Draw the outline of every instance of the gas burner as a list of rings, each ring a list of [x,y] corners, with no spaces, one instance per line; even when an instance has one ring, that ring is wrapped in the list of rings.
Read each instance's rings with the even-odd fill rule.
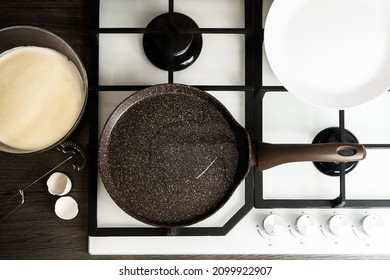
[[[148,24],[147,28],[154,30],[160,30],[164,32],[146,33],[143,38],[143,47],[146,55],[153,64],[163,70],[169,70],[169,64],[170,56],[173,55],[173,70],[176,71],[182,70],[188,67],[196,61],[202,49],[202,35],[199,33],[187,33],[181,31],[188,29],[199,29],[196,23],[189,17],[180,13],[166,13],[156,17]]]
[[[336,127],[331,127],[323,130],[317,134],[313,140],[313,143],[326,143],[339,142],[358,143],[358,140],[355,135],[351,132],[345,129],[344,141],[341,135],[340,128]],[[313,162],[317,169],[321,172],[327,175],[332,176],[340,176],[341,168],[341,164],[334,162]],[[353,170],[359,162],[349,162],[345,164],[345,172],[346,174]]]

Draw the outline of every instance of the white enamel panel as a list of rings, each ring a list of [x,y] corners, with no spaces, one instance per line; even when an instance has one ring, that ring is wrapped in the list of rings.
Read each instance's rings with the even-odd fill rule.
[[[138,34],[101,34],[99,37],[99,83],[102,85],[142,85],[164,83],[168,81],[168,73],[156,67],[147,59],[142,47],[142,35]]]
[[[216,34],[212,35],[208,34],[203,34],[203,43],[202,50],[197,60],[188,68],[174,73],[174,81],[179,83],[194,84],[227,85],[242,85],[245,83],[244,58],[245,39],[243,35],[221,34]]]
[[[244,27],[244,0],[214,0],[211,6],[209,0],[179,0],[174,2],[174,11],[185,14],[193,19],[200,28],[240,28]],[[155,17],[161,14],[168,12],[168,0],[101,0],[100,3],[100,27],[146,27],[149,22]]]

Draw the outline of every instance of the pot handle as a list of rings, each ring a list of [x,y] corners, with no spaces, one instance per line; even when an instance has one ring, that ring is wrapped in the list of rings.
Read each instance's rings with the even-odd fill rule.
[[[305,161],[322,162],[352,162],[364,159],[366,155],[366,150],[364,146],[360,144],[344,143],[305,144],[280,144],[260,143],[257,147],[257,168],[260,170],[264,170],[284,163]]]

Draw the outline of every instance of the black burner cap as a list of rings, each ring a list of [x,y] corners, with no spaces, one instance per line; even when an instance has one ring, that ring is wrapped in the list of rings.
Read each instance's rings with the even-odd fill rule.
[[[189,17],[183,14],[177,13],[166,13],[156,17],[148,24],[147,28],[157,32],[145,33],[143,39],[143,47],[146,55],[153,64],[161,69],[165,70],[169,70],[169,60],[171,55],[173,58],[173,70],[176,71],[183,70],[195,62],[201,52],[202,46],[202,37],[200,33],[181,32],[190,29],[199,29],[196,23]]]
[[[358,143],[358,140],[355,135],[351,132],[345,129],[345,141],[342,141],[341,133],[339,127],[331,127],[325,129],[318,133],[314,139],[313,138],[313,143],[330,143],[339,142]],[[316,168],[321,172],[327,175],[332,176],[340,176],[341,170],[341,164],[336,162],[313,162]],[[345,164],[345,172],[346,174],[353,170],[359,162],[349,162]]]

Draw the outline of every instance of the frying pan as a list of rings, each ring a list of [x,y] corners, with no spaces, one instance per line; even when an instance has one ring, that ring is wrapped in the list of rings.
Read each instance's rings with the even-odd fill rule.
[[[237,123],[226,108],[217,100],[207,93],[196,88],[179,84],[163,84],[147,88],[137,92],[126,99],[115,109],[107,121],[101,135],[98,155],[99,171],[106,190],[117,205],[129,215],[145,223],[162,227],[176,227],[189,225],[202,220],[211,215],[224,205],[253,166],[263,170],[279,164],[294,161],[356,161],[365,158],[365,148],[357,144],[339,144],[277,145],[266,143],[259,143],[253,146],[247,131]]]
[[[266,19],[264,31],[264,44],[266,55],[272,70],[283,86],[294,95],[310,104],[320,107],[343,109],[363,104],[386,92],[390,87],[390,19],[389,15],[390,7],[390,1],[386,0],[274,0]]]

